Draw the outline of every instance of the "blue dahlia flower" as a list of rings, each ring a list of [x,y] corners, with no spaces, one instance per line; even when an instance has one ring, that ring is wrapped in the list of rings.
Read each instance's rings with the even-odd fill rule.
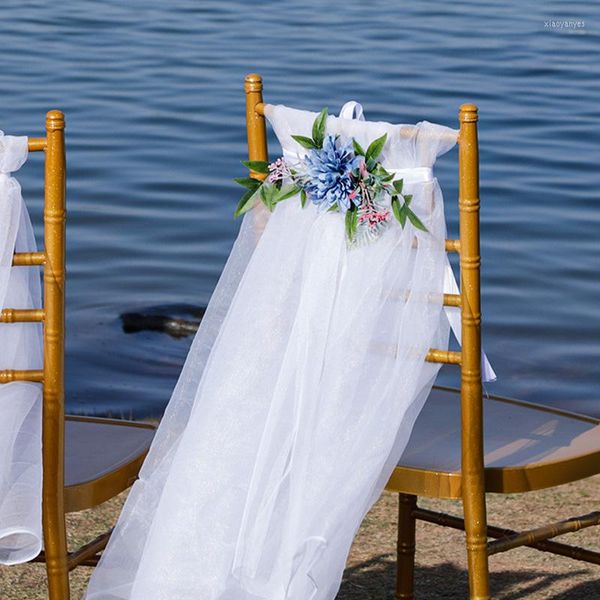
[[[322,149],[313,149],[306,155],[305,160],[307,178],[304,188],[308,196],[313,203],[327,209],[337,204],[341,212],[346,212],[350,207],[352,201],[358,205],[360,201],[359,196],[355,194],[351,201],[350,197],[356,186],[351,177],[351,172],[359,166],[361,158],[354,155],[351,142],[343,146],[337,144],[335,136],[329,135],[325,137]]]

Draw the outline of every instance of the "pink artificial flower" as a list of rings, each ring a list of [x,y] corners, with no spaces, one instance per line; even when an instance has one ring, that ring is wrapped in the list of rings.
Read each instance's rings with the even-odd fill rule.
[[[374,227],[380,223],[388,220],[390,214],[390,210],[381,210],[383,211],[368,212],[363,214],[359,216],[359,223],[367,222],[370,227]]]
[[[361,161],[360,165],[359,166],[359,171],[362,177],[364,178],[368,177],[368,172],[367,170],[365,161]]]
[[[289,175],[289,170],[284,158],[280,157],[274,162],[268,165],[269,172],[268,179],[268,183],[275,183],[278,181],[282,180]]]

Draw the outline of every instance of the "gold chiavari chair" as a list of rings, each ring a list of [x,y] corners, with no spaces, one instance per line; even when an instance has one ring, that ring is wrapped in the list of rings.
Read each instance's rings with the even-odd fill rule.
[[[45,152],[44,221],[44,250],[36,253],[15,253],[12,267],[42,266],[43,270],[43,310],[4,309],[0,321],[4,323],[25,322],[43,322],[43,371],[0,371],[0,384],[16,381],[41,382],[43,390],[43,480],[42,503],[44,550],[34,561],[46,563],[50,600],[69,600],[69,571],[80,565],[92,566],[97,563],[98,555],[109,539],[110,531],[70,553],[67,548],[65,514],[93,507],[113,497],[130,486],[136,478],[153,436],[155,428],[151,424],[92,417],[65,416],[64,398],[65,276],[65,189],[66,172],[64,134],[65,120],[62,112],[54,110],[47,113],[45,138],[29,138],[29,152]]]
[[[514,548],[524,546],[600,565],[600,553],[552,541],[555,536],[600,524],[600,511],[561,521],[520,533],[486,524],[486,493],[518,493],[542,489],[600,474],[600,420],[521,401],[493,396],[482,398],[481,337],[478,137],[477,132],[478,110],[474,104],[463,104],[459,114],[459,239],[446,240],[446,251],[460,254],[461,293],[444,295],[444,305],[460,307],[462,336],[461,351],[430,350],[426,360],[460,366],[461,372],[461,390],[435,386],[417,421],[408,445],[385,489],[399,494],[396,599],[403,600],[413,599],[416,519],[466,531],[470,597],[479,600],[490,599],[488,556]],[[268,160],[261,76],[251,73],[245,80],[247,129],[249,160]],[[463,499],[464,519],[417,507],[417,496]],[[260,173],[250,172],[251,177],[264,178]]]

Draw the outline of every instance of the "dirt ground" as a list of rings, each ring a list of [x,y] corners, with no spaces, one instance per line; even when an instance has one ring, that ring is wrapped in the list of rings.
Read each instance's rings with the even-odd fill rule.
[[[600,567],[524,548],[491,557],[491,575],[492,597],[496,600],[515,600],[523,598],[539,600],[600,600]],[[338,600],[394,600],[396,522],[397,518],[397,495],[384,493],[365,519],[353,545]],[[490,495],[488,501],[489,521],[513,529],[532,527],[568,516],[574,516],[600,509],[600,476],[591,479],[532,494],[505,496]],[[422,600],[460,599],[468,597],[466,566],[463,533],[425,523],[419,523],[417,533],[416,599]],[[40,600],[46,598],[44,565],[29,564],[12,567],[0,567],[0,600]],[[86,541],[113,523],[125,498],[124,494],[98,508],[69,516],[69,543],[76,544]],[[560,539],[600,551],[600,531],[595,527],[564,537]],[[83,567],[71,574],[72,600],[80,600],[91,570]],[[421,506],[460,514],[461,507],[458,502],[421,499]]]

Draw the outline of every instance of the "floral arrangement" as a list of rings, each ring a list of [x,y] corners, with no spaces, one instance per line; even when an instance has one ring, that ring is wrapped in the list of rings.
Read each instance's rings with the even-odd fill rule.
[[[396,179],[377,161],[387,140],[387,133],[373,141],[365,151],[355,139],[343,144],[339,137],[325,134],[327,111],[326,107],[317,116],[312,127],[312,137],[293,135],[294,140],[309,151],[304,157],[293,163],[282,157],[270,164],[266,161],[241,161],[245,166],[253,172],[265,175],[264,181],[250,177],[234,179],[247,190],[240,200],[235,213],[236,218],[249,211],[260,201],[272,212],[278,203],[298,195],[303,208],[310,201],[325,210],[344,214],[347,240],[352,244],[377,238],[391,222],[393,216],[404,229],[407,219],[416,228],[427,232],[426,227],[409,206],[413,196],[403,193],[403,179]]]

